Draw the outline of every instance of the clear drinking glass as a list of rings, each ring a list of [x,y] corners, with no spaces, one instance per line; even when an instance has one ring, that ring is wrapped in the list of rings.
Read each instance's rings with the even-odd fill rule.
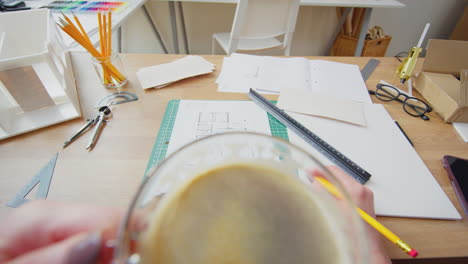
[[[178,195],[177,191],[186,183],[203,173],[211,169],[239,163],[258,165],[280,173],[289,180],[304,190],[306,202],[314,203],[321,218],[325,219],[327,234],[331,234],[336,247],[332,251],[333,255],[340,256],[336,263],[345,264],[364,264],[369,262],[368,255],[366,233],[363,222],[356,213],[355,207],[348,196],[334,176],[316,159],[301,149],[281,139],[270,136],[245,132],[234,132],[215,135],[200,139],[189,144],[176,151],[149,172],[136,194],[127,212],[120,229],[112,263],[120,264],[129,263],[143,263],[141,256],[145,233],[149,230],[152,222],[160,212],[165,201],[174,194]],[[321,177],[326,179],[336,187],[343,197],[339,199],[317,182],[315,177]],[[288,243],[295,243],[308,235],[299,232],[286,237],[294,237],[289,242],[284,240],[284,246]],[[279,218],[292,219],[297,216],[286,210],[279,213]],[[203,252],[197,249],[202,238],[188,242],[189,247],[195,247],[195,252]],[[174,249],[178,257],[184,257],[185,252],[183,247]],[[271,192],[268,197],[285,197],[276,192]],[[276,261],[254,261],[253,263],[276,263]],[[314,250],[314,245],[306,244],[305,248]],[[318,241],[322,241],[321,232],[316,234]],[[179,227],[167,232],[180,232]],[[231,230],[235,234],[243,230]],[[272,221],[284,221],[277,219],[272,219]],[[284,210],[278,205],[278,210]],[[313,258],[309,263],[315,263]],[[273,248],[271,252],[277,252]],[[196,263],[191,261],[184,263]]]
[[[119,54],[113,51],[110,56],[96,57],[92,58],[94,68],[99,78],[100,83],[107,88],[119,88],[125,85],[127,81],[127,77]]]

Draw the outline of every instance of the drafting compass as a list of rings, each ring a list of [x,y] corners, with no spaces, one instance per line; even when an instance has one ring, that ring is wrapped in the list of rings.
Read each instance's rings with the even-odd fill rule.
[[[98,139],[104,124],[107,120],[106,118],[111,114],[111,110],[107,106],[103,106],[99,108],[99,113],[97,117],[88,121],[85,125],[78,130],[71,138],[64,142],[63,147],[64,148],[66,147],[76,139],[83,134],[89,130],[91,126],[95,125],[95,127],[91,138],[86,148],[86,149],[91,150],[95,145]]]

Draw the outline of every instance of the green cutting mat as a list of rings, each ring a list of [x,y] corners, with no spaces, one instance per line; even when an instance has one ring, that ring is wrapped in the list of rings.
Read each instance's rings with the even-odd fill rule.
[[[147,165],[145,173],[145,177],[150,169],[156,165],[166,157],[167,150],[171,137],[180,102],[180,100],[171,100],[168,104],[155,142]],[[286,126],[284,125],[275,118],[269,114],[268,115],[270,130],[272,135],[289,141],[289,139]],[[276,101],[270,101],[275,104],[276,104]]]

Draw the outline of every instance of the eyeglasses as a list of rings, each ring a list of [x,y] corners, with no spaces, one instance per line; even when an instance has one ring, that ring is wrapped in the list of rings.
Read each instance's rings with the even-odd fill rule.
[[[391,101],[395,100],[403,103],[403,108],[407,114],[417,117],[421,117],[424,120],[429,120],[429,117],[425,115],[427,113],[433,110],[428,104],[421,100],[415,97],[408,96],[407,94],[400,92],[397,88],[390,85],[382,84],[377,84],[375,92],[369,90],[369,93],[375,95],[379,99],[383,101]],[[404,100],[399,99],[400,95],[404,97]]]

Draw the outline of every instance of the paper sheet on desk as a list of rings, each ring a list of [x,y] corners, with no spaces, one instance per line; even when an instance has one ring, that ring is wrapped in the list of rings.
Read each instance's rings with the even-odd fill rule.
[[[308,60],[304,58],[287,58],[269,57],[265,56],[262,62],[263,62],[259,70],[260,81],[258,89],[260,91],[279,93],[283,90],[292,89],[310,90],[310,77],[308,71]]]
[[[168,63],[156,65],[139,69],[136,74],[139,81],[143,89],[154,88],[160,88],[180,80],[187,78],[209,73],[214,72],[214,65],[200,56],[187,56],[185,57]]]
[[[418,155],[397,127],[382,105],[374,104],[364,104],[367,123],[367,127],[356,126],[333,120],[293,113],[289,114],[334,147],[372,174],[371,178],[366,185],[374,191],[376,215],[384,216],[448,219],[461,219],[460,215]],[[293,132],[288,132],[291,143],[301,146],[326,164],[331,164],[327,159]]]
[[[265,134],[270,134],[270,128],[267,113],[261,109],[251,101],[220,101],[188,100],[181,100],[179,106],[172,133],[171,138],[167,151],[167,156],[181,147],[197,139],[211,135],[224,132],[245,131],[255,132]]]
[[[248,93],[250,88],[254,89],[261,93],[270,93],[277,94],[286,89],[299,89],[319,92],[325,95],[341,97],[358,102],[372,103],[362,76],[357,65],[346,64],[321,60],[308,60],[304,58],[283,58],[267,56],[258,56],[233,53],[230,57],[224,58],[222,69],[217,81],[218,87],[218,91],[227,92]]]
[[[366,126],[366,122],[362,103],[344,99],[340,97],[330,96],[326,96],[321,93],[307,91],[295,89],[289,89],[282,92],[278,100],[277,106],[281,109],[302,114],[325,117],[334,119],[362,126]]]
[[[463,140],[464,142],[468,142],[468,123],[452,123],[452,124],[454,128]]]
[[[216,81],[218,85],[218,90],[223,92],[227,92],[248,93],[250,88],[254,89],[258,89],[259,85],[258,73],[260,66],[262,62],[262,57],[256,56],[247,55],[239,54],[233,54],[229,57],[224,58],[221,72]]]
[[[347,100],[351,100],[359,102],[372,103],[370,96],[358,66],[351,64],[340,63],[322,60],[310,60],[309,64],[310,70],[311,90],[315,92],[319,92],[325,95],[341,97]]]
[[[222,92],[227,92],[248,93],[250,88],[254,89],[261,93],[272,94],[278,94],[283,89],[287,88],[306,89],[310,89],[310,80],[308,76],[308,60],[304,58],[283,58],[267,56],[259,56],[233,53],[230,57],[224,58],[221,74],[217,77],[218,90]]]

